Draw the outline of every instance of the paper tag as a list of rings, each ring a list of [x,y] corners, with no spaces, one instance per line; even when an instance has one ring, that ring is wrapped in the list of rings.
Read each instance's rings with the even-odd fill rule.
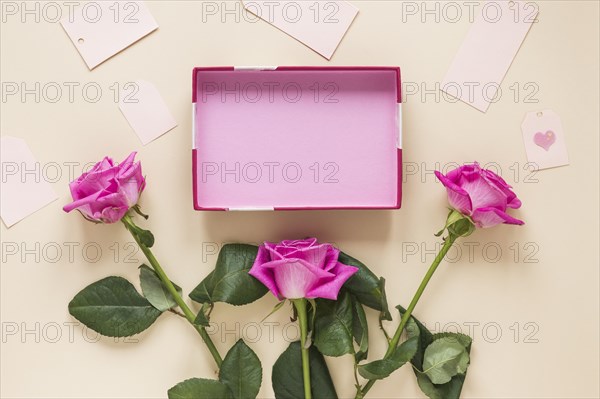
[[[90,70],[131,45],[158,28],[157,23],[143,2],[139,1],[91,1],[84,4],[80,7],[75,7],[71,14],[61,21],[62,26],[84,60]]]
[[[563,129],[560,118],[553,110],[544,110],[537,112],[531,112],[527,113],[521,127],[528,160],[538,170],[567,165],[569,165],[568,154]]]
[[[129,123],[144,145],[149,143],[177,126],[177,124],[166,104],[157,89],[152,83],[142,80],[124,85],[121,91],[119,101],[119,108]]]
[[[303,43],[326,58],[330,59],[359,11],[357,7],[345,1],[316,0],[312,1],[283,0],[275,2],[271,0],[242,0],[245,9]]]
[[[58,198],[49,182],[45,181],[40,166],[24,140],[15,137],[3,136],[0,140],[2,167],[2,174],[0,182],[0,216],[7,227],[11,226],[50,203]]]
[[[537,7],[534,3],[517,0],[495,0],[484,2],[482,7],[478,8],[477,18],[473,24],[452,63],[442,83],[442,91],[457,98],[481,111],[486,112],[491,102],[497,101],[496,96],[501,83],[537,15]]]

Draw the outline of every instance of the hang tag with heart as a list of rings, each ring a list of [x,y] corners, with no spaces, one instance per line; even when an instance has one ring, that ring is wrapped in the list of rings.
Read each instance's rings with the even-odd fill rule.
[[[527,113],[521,126],[528,161],[538,170],[567,165],[569,164],[568,155],[562,124],[559,115],[551,110],[544,110],[540,111]]]

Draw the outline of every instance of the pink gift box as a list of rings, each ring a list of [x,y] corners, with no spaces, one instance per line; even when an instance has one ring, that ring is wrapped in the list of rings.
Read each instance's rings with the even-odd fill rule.
[[[193,125],[193,200],[195,210],[290,210],[313,209],[399,209],[401,204],[402,158],[402,126],[400,69],[396,67],[210,67],[194,68],[192,81]]]

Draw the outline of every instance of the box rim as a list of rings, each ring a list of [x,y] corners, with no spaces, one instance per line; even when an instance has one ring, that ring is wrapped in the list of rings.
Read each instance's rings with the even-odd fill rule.
[[[248,209],[234,209],[222,207],[208,207],[200,206],[198,200],[197,171],[197,150],[195,147],[195,135],[196,131],[195,114],[195,107],[197,100],[197,74],[201,71],[236,71],[235,66],[210,66],[206,67],[194,67],[192,70],[192,102],[193,106],[192,119],[192,152],[193,206],[196,211],[254,211],[261,211],[272,210],[276,211],[317,210],[387,210],[400,209],[402,201],[402,150],[401,143],[397,143],[401,146],[396,148],[397,152],[397,188],[396,203],[391,206],[346,206],[326,207],[320,206],[310,207],[312,206],[270,207],[258,208],[248,207]],[[398,104],[402,105],[401,70],[399,66],[278,66],[274,67],[256,66],[245,66],[242,68],[237,69],[243,71],[253,70],[266,72],[289,71],[362,71],[368,70],[381,71],[394,71],[396,76],[396,99]],[[402,130],[402,118],[400,117],[398,129]]]

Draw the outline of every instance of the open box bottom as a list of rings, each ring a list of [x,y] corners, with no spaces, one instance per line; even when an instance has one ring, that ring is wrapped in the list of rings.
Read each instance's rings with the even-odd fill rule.
[[[399,147],[399,105],[397,101],[397,75],[394,70],[345,70],[237,71],[199,71],[196,77],[195,129],[193,154],[195,209],[276,209],[331,208],[397,208],[399,204],[399,169],[401,154]]]

